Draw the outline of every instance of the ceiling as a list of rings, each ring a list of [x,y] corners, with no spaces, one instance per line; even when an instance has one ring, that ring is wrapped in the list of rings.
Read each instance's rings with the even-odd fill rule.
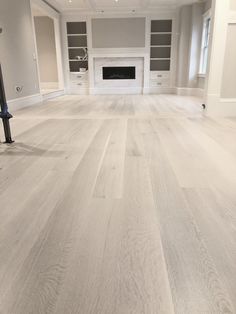
[[[72,11],[77,10],[81,11],[104,12],[108,11],[109,12],[129,12],[136,11],[140,13],[143,12],[151,12],[161,7],[173,7],[180,6],[186,4],[190,4],[196,2],[202,2],[205,0],[47,0],[48,4],[49,3],[61,12],[64,11]]]
[[[32,6],[32,12],[33,16],[47,16],[47,12],[46,14],[44,11],[37,7],[33,5]]]

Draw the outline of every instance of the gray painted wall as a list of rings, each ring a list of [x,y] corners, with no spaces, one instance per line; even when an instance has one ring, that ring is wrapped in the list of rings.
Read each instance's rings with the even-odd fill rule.
[[[54,26],[54,22],[51,18],[44,16],[39,16],[35,17],[34,16],[35,30],[37,44],[38,60],[39,65],[40,77],[41,82],[58,82],[58,74],[57,67],[56,50],[55,39]]]
[[[208,11],[210,9],[211,9],[212,4],[212,0],[208,0],[205,2],[204,9],[204,13]]]
[[[221,97],[226,98],[236,98],[236,57],[235,59],[236,53],[236,45],[235,41],[236,35],[236,24],[230,24],[228,27],[227,41],[226,45],[226,49],[224,65],[224,71],[222,80],[222,84]]]
[[[178,60],[177,83],[177,87],[186,88],[195,88],[199,87],[198,75],[199,71],[200,60],[201,52],[202,30],[203,22],[202,16],[205,8],[203,3],[196,4],[183,6],[180,10],[179,40],[178,51]]]
[[[8,100],[31,95],[39,93],[39,86],[36,63],[34,60],[33,55],[35,51],[32,22],[30,6],[30,0],[22,0],[18,1],[14,0],[0,0],[0,25],[3,29],[3,34],[0,34],[0,60],[2,65],[5,84],[6,94]],[[22,85],[23,89],[22,93],[18,94],[15,91],[15,85]]]
[[[179,37],[178,58],[177,82],[177,87],[187,87],[188,85],[189,62],[189,58],[191,41],[192,17],[192,8],[189,4],[188,6],[183,6],[180,10],[180,20]]]
[[[113,18],[115,19],[107,18],[103,18],[99,19],[92,19],[92,42],[93,48],[120,48],[145,47],[145,18]]]
[[[187,85],[191,88],[195,88],[198,87],[198,77],[200,64],[201,52],[202,39],[203,21],[204,4],[193,4],[192,7],[192,27],[191,42],[190,57],[189,78],[189,85]]]

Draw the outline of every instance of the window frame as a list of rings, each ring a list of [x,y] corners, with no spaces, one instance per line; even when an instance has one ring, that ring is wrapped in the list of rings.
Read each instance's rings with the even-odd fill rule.
[[[203,15],[203,27],[202,34],[201,53],[199,71],[199,75],[204,76],[205,76],[207,72],[207,68],[209,49],[210,36],[212,20],[211,17],[211,13],[212,12],[208,11]]]

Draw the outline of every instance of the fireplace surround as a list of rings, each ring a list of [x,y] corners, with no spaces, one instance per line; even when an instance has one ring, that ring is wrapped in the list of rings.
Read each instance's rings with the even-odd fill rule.
[[[90,89],[91,94],[142,94],[144,86],[145,78],[144,64],[146,60],[144,56],[133,56],[129,55],[125,56],[124,54],[117,55],[101,55],[101,54],[94,56],[90,54],[90,62],[92,70],[90,73],[91,82]]]

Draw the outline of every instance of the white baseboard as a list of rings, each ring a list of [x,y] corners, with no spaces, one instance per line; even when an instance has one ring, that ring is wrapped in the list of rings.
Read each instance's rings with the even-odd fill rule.
[[[236,98],[220,98],[219,95],[216,95],[212,94],[207,96],[207,107],[206,114],[209,116],[213,116],[232,117],[236,117]]]
[[[184,88],[176,87],[176,94],[182,96],[190,96],[203,97],[204,95],[204,89],[198,88]]]
[[[50,92],[46,94],[45,94],[41,97],[43,97],[43,100],[47,100],[58,97],[65,95],[65,91],[63,90],[59,90],[57,91]]]
[[[12,100],[7,101],[8,107],[9,107],[9,111],[11,112],[30,106],[39,103],[41,103],[43,99],[41,94],[37,94],[29,96],[14,99]]]
[[[227,98],[221,98],[220,100],[221,110],[224,116],[233,117],[235,117],[236,115],[236,98],[231,98],[225,99]]]
[[[144,94],[158,94],[156,95],[161,94],[174,94],[176,93],[176,89],[173,87],[148,87],[150,88],[145,88],[144,90]]]
[[[115,87],[117,88],[111,87],[113,88],[90,88],[90,90],[89,90],[91,95],[121,95],[138,94],[143,94],[143,88],[141,87],[126,87],[128,88],[122,87]]]

